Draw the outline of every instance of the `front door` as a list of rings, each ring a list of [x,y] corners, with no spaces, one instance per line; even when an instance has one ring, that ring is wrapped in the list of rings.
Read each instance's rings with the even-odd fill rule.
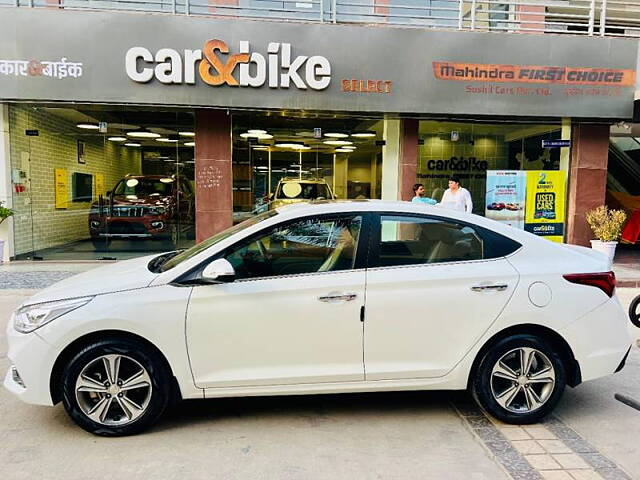
[[[194,287],[188,308],[186,330],[189,356],[196,386],[203,388],[356,381],[364,380],[360,310],[364,303],[365,270],[358,267],[358,262],[364,262],[357,253],[363,224],[361,215],[334,217],[311,217],[272,227],[228,249],[223,255],[234,267],[236,274],[235,282]]]
[[[366,380],[439,377],[449,372],[464,356],[496,319],[512,295],[518,281],[518,274],[505,258],[496,256],[494,248],[488,248],[482,229],[448,220],[418,216],[382,215],[372,254],[373,268],[368,269],[365,330],[365,358]]]

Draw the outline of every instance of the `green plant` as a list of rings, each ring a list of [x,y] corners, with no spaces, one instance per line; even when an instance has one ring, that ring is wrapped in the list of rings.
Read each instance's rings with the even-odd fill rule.
[[[9,217],[13,215],[14,211],[11,209],[3,206],[4,202],[0,201],[0,224]]]
[[[623,210],[611,210],[605,205],[596,208],[586,213],[586,220],[597,239],[604,242],[618,241],[621,235],[621,232],[627,216]]]

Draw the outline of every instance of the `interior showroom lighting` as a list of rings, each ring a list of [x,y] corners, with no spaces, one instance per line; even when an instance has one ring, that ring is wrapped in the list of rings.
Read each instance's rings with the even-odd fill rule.
[[[127,138],[125,137],[118,136],[108,137],[109,142],[110,141],[117,142],[123,142],[127,140]]]
[[[190,147],[194,147],[195,146],[195,142],[191,141],[190,142],[186,142],[185,141],[184,146]]]
[[[376,136],[376,132],[372,131],[365,131],[361,132],[352,133],[350,137],[363,138],[371,138]]]
[[[335,138],[347,138],[349,135],[345,133],[339,132],[326,132],[328,133],[324,133],[325,138],[326,137]]]
[[[279,142],[275,143],[275,146],[281,148],[300,149],[305,146],[303,143],[297,142]]]
[[[178,141],[177,139],[173,139],[164,137],[162,138],[156,138],[156,141],[166,143],[177,143]]]
[[[345,140],[327,140],[322,142],[325,143],[323,144],[338,146],[352,145],[354,143],[353,142]]]
[[[195,135],[195,133],[190,131],[180,131],[177,133],[181,136],[188,137],[194,137]]]
[[[352,153],[353,151],[354,150],[342,148],[338,148],[334,151],[337,153]]]
[[[273,138],[273,135],[269,134],[264,130],[250,130],[246,132],[241,134],[240,133],[240,137],[247,139],[249,138],[264,139],[269,139]]]
[[[85,122],[81,122],[76,125],[77,127],[78,128],[90,130],[99,130],[99,125],[96,123]]]
[[[141,145],[140,143],[136,143],[128,142],[130,143],[126,143],[123,145],[130,147],[140,147]]]
[[[138,130],[127,132],[127,136],[129,137],[136,138],[157,138],[161,137],[161,135],[147,130],[141,129],[142,130]]]
[[[269,148],[269,146],[267,145],[256,145],[252,147],[255,150],[268,150]]]

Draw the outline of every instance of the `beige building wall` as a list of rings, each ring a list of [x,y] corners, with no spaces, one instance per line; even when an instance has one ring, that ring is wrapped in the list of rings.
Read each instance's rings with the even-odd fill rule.
[[[77,172],[93,175],[93,198],[97,201],[95,174],[103,174],[105,191],[113,188],[118,180],[128,173],[141,173],[141,153],[139,149],[127,147],[108,141],[106,135],[84,131],[77,128],[75,124],[49,112],[43,108],[26,105],[9,105],[10,153],[13,189],[14,227],[14,256],[89,238],[88,217],[91,202],[72,202],[72,173]],[[55,168],[65,169],[69,188],[65,208],[55,208]],[[78,140],[85,141],[85,164],[78,163]],[[26,136],[25,130],[38,130],[39,136]],[[16,182],[23,185],[25,189],[21,194],[15,191]],[[18,182],[16,176],[22,174]]]

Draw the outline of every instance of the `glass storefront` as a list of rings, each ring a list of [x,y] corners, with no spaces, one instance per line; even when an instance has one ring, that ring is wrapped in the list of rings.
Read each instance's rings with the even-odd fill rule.
[[[558,170],[560,166],[560,149],[542,148],[542,140],[557,140],[561,138],[561,126],[557,124],[504,124],[448,122],[436,121],[420,121],[419,126],[420,141],[417,182],[424,184],[426,195],[439,202],[448,186],[448,179],[452,176],[459,177],[461,185],[471,193],[474,213],[484,216],[485,210],[487,170]]]
[[[158,109],[87,105],[38,105],[16,104],[9,106],[15,249],[15,259],[75,260],[121,259],[192,246],[195,241],[195,112],[185,109]],[[314,199],[381,199],[385,119],[344,116],[279,112],[232,112],[233,223],[282,205]],[[561,150],[542,148],[541,141],[561,138],[560,124],[508,124],[423,120],[419,122],[417,182],[425,184],[426,195],[440,201],[449,177],[455,174],[472,194],[475,214],[484,214],[487,170],[558,170]]]
[[[71,260],[84,259],[122,259],[193,245],[195,236],[194,153],[194,121],[192,112],[185,111],[124,109],[119,107],[36,105],[10,105],[11,170],[13,191],[15,254],[16,259]]]
[[[233,117],[233,172],[234,220],[238,221],[251,214],[288,203],[316,199],[332,199],[381,198],[383,120],[348,117],[306,117],[279,113],[263,113],[237,114]]]

